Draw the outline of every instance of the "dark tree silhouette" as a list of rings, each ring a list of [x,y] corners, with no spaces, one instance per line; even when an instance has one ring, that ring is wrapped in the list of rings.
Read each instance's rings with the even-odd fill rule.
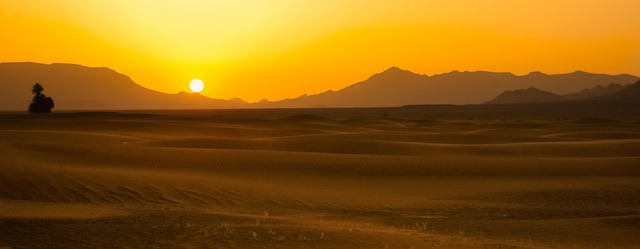
[[[52,98],[51,97],[47,97],[46,95],[42,93],[45,89],[38,83],[36,83],[32,88],[32,92],[34,96],[31,103],[28,108],[29,113],[49,113],[54,106],[54,103]]]

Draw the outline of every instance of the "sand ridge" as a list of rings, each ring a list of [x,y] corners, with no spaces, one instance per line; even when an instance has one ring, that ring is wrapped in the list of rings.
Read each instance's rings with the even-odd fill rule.
[[[597,114],[600,118],[586,118],[579,112],[575,118],[513,113],[507,116],[487,117],[485,113],[456,114],[457,107],[447,112],[424,115],[402,109],[377,110],[368,109],[169,111],[56,113],[46,116],[0,114],[0,209],[1,245],[24,247],[47,245],[55,247],[99,247],[109,243],[126,247],[165,247],[199,245],[206,247],[349,248],[432,248],[497,248],[511,246],[525,248],[562,248],[568,246],[587,248],[632,248],[640,244],[633,234],[638,232],[640,180],[640,122],[633,116]],[[91,231],[88,239],[73,238],[77,229]],[[40,234],[42,244],[29,240],[34,234]]]

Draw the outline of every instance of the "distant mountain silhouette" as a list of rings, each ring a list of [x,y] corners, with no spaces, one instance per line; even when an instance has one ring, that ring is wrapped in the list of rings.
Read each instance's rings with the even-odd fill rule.
[[[176,94],[166,94],[141,87],[126,76],[107,68],[91,68],[73,64],[0,63],[0,110],[26,110],[31,97],[30,88],[35,82],[46,85],[48,94],[55,97],[56,110],[174,109],[227,108],[297,108],[320,107],[389,107],[409,105],[446,104],[480,104],[504,92],[532,87],[563,95],[574,93],[591,87],[590,91],[571,96],[604,95],[605,90],[613,90],[616,86],[609,85],[602,90],[596,86],[613,83],[622,84],[630,84],[640,79],[631,75],[617,75],[593,74],[580,71],[567,74],[548,75],[536,72],[523,76],[517,76],[510,73],[476,72],[453,72],[429,76],[417,74],[395,67],[390,68],[363,81],[352,85],[338,91],[328,91],[313,95],[305,95],[295,98],[272,102],[265,100],[255,103],[248,104],[240,99],[223,100],[210,98],[197,94],[183,92]],[[546,96],[545,101],[554,97]]]
[[[609,107],[630,107],[636,109],[640,108],[640,81],[637,82],[629,86],[618,92],[612,94],[586,99],[574,101],[574,103],[585,105]]]
[[[529,87],[531,88],[511,91],[506,91],[499,95],[495,98],[485,103],[486,104],[510,104],[533,103],[543,103],[558,102],[565,101],[566,98],[556,94],[545,91],[543,91],[533,87]]]
[[[68,110],[79,109],[83,110],[128,109],[175,109],[228,108],[244,105],[235,101],[228,101],[208,98],[202,95],[183,92],[176,94],[167,94],[147,89],[137,84],[128,77],[107,68],[93,68],[70,64],[61,64],[55,63],[50,65],[34,63],[0,63],[0,110],[26,110],[31,98],[31,87],[35,83],[41,83],[46,86],[47,93],[55,97],[57,110]]]
[[[640,110],[640,80],[635,83],[627,86],[623,86],[615,84],[611,84],[606,87],[599,86],[590,89],[586,89],[576,94],[587,96],[591,94],[596,94],[596,97],[575,99],[568,99],[564,96],[557,95],[552,93],[533,88],[511,91],[507,91],[499,95],[491,101],[484,103],[489,105],[494,104],[501,104],[505,105],[514,104],[537,105],[544,104],[544,108],[574,107],[585,108],[623,108],[636,110]],[[623,89],[607,95],[600,95],[604,92],[620,88]],[[568,95],[572,97],[577,95]]]
[[[620,91],[624,89],[628,85],[623,85],[612,83],[606,86],[599,85],[595,87],[583,90],[577,93],[569,94],[562,96],[568,100],[585,99],[612,94]]]
[[[617,75],[595,74],[578,71],[566,74],[549,75],[538,72],[534,72],[524,76],[517,76],[510,73],[476,72],[460,72],[456,71],[430,76],[416,74],[396,67],[392,67],[363,81],[337,91],[328,91],[318,94],[272,102],[263,101],[249,105],[249,107],[264,108],[303,107],[388,107],[408,105],[443,104],[479,104],[493,98],[503,92],[533,87],[560,94],[568,94],[614,82],[620,84],[631,84],[640,78],[630,75]]]

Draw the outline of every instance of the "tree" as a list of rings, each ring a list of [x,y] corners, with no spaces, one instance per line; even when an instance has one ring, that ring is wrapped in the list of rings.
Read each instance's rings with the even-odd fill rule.
[[[31,113],[49,113],[54,106],[54,102],[52,98],[47,96],[43,94],[44,88],[37,82],[32,88],[32,92],[34,96],[27,110]]]
[[[40,95],[44,90],[44,88],[38,83],[36,83],[32,88],[32,93],[36,96]]]

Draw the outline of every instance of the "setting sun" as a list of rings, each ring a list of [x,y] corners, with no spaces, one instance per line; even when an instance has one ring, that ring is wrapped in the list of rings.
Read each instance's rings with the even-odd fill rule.
[[[20,1],[0,0],[0,31],[3,35],[1,61],[63,62],[99,67],[108,67],[131,77],[143,87],[166,93],[176,93],[182,90],[185,77],[196,74],[204,80],[215,79],[216,92],[202,91],[205,96],[225,99],[238,98],[254,103],[263,99],[276,100],[340,89],[392,66],[430,75],[454,71],[494,71],[524,74],[533,71],[548,73],[565,73],[579,70],[612,74],[628,73],[640,74],[640,38],[636,10],[640,8],[640,1],[625,0],[603,1],[590,0],[580,1],[475,1],[471,0],[449,1],[436,0],[368,1],[361,0],[345,1],[261,1],[257,0],[237,1],[174,0],[162,1]]]
[[[198,79],[193,79],[190,83],[190,88],[193,92],[197,93],[201,92],[204,88],[204,84],[202,80]]]
[[[639,0],[395,0],[96,0],[0,0],[0,228],[0,248],[177,248],[435,248],[640,248],[640,39]]]

